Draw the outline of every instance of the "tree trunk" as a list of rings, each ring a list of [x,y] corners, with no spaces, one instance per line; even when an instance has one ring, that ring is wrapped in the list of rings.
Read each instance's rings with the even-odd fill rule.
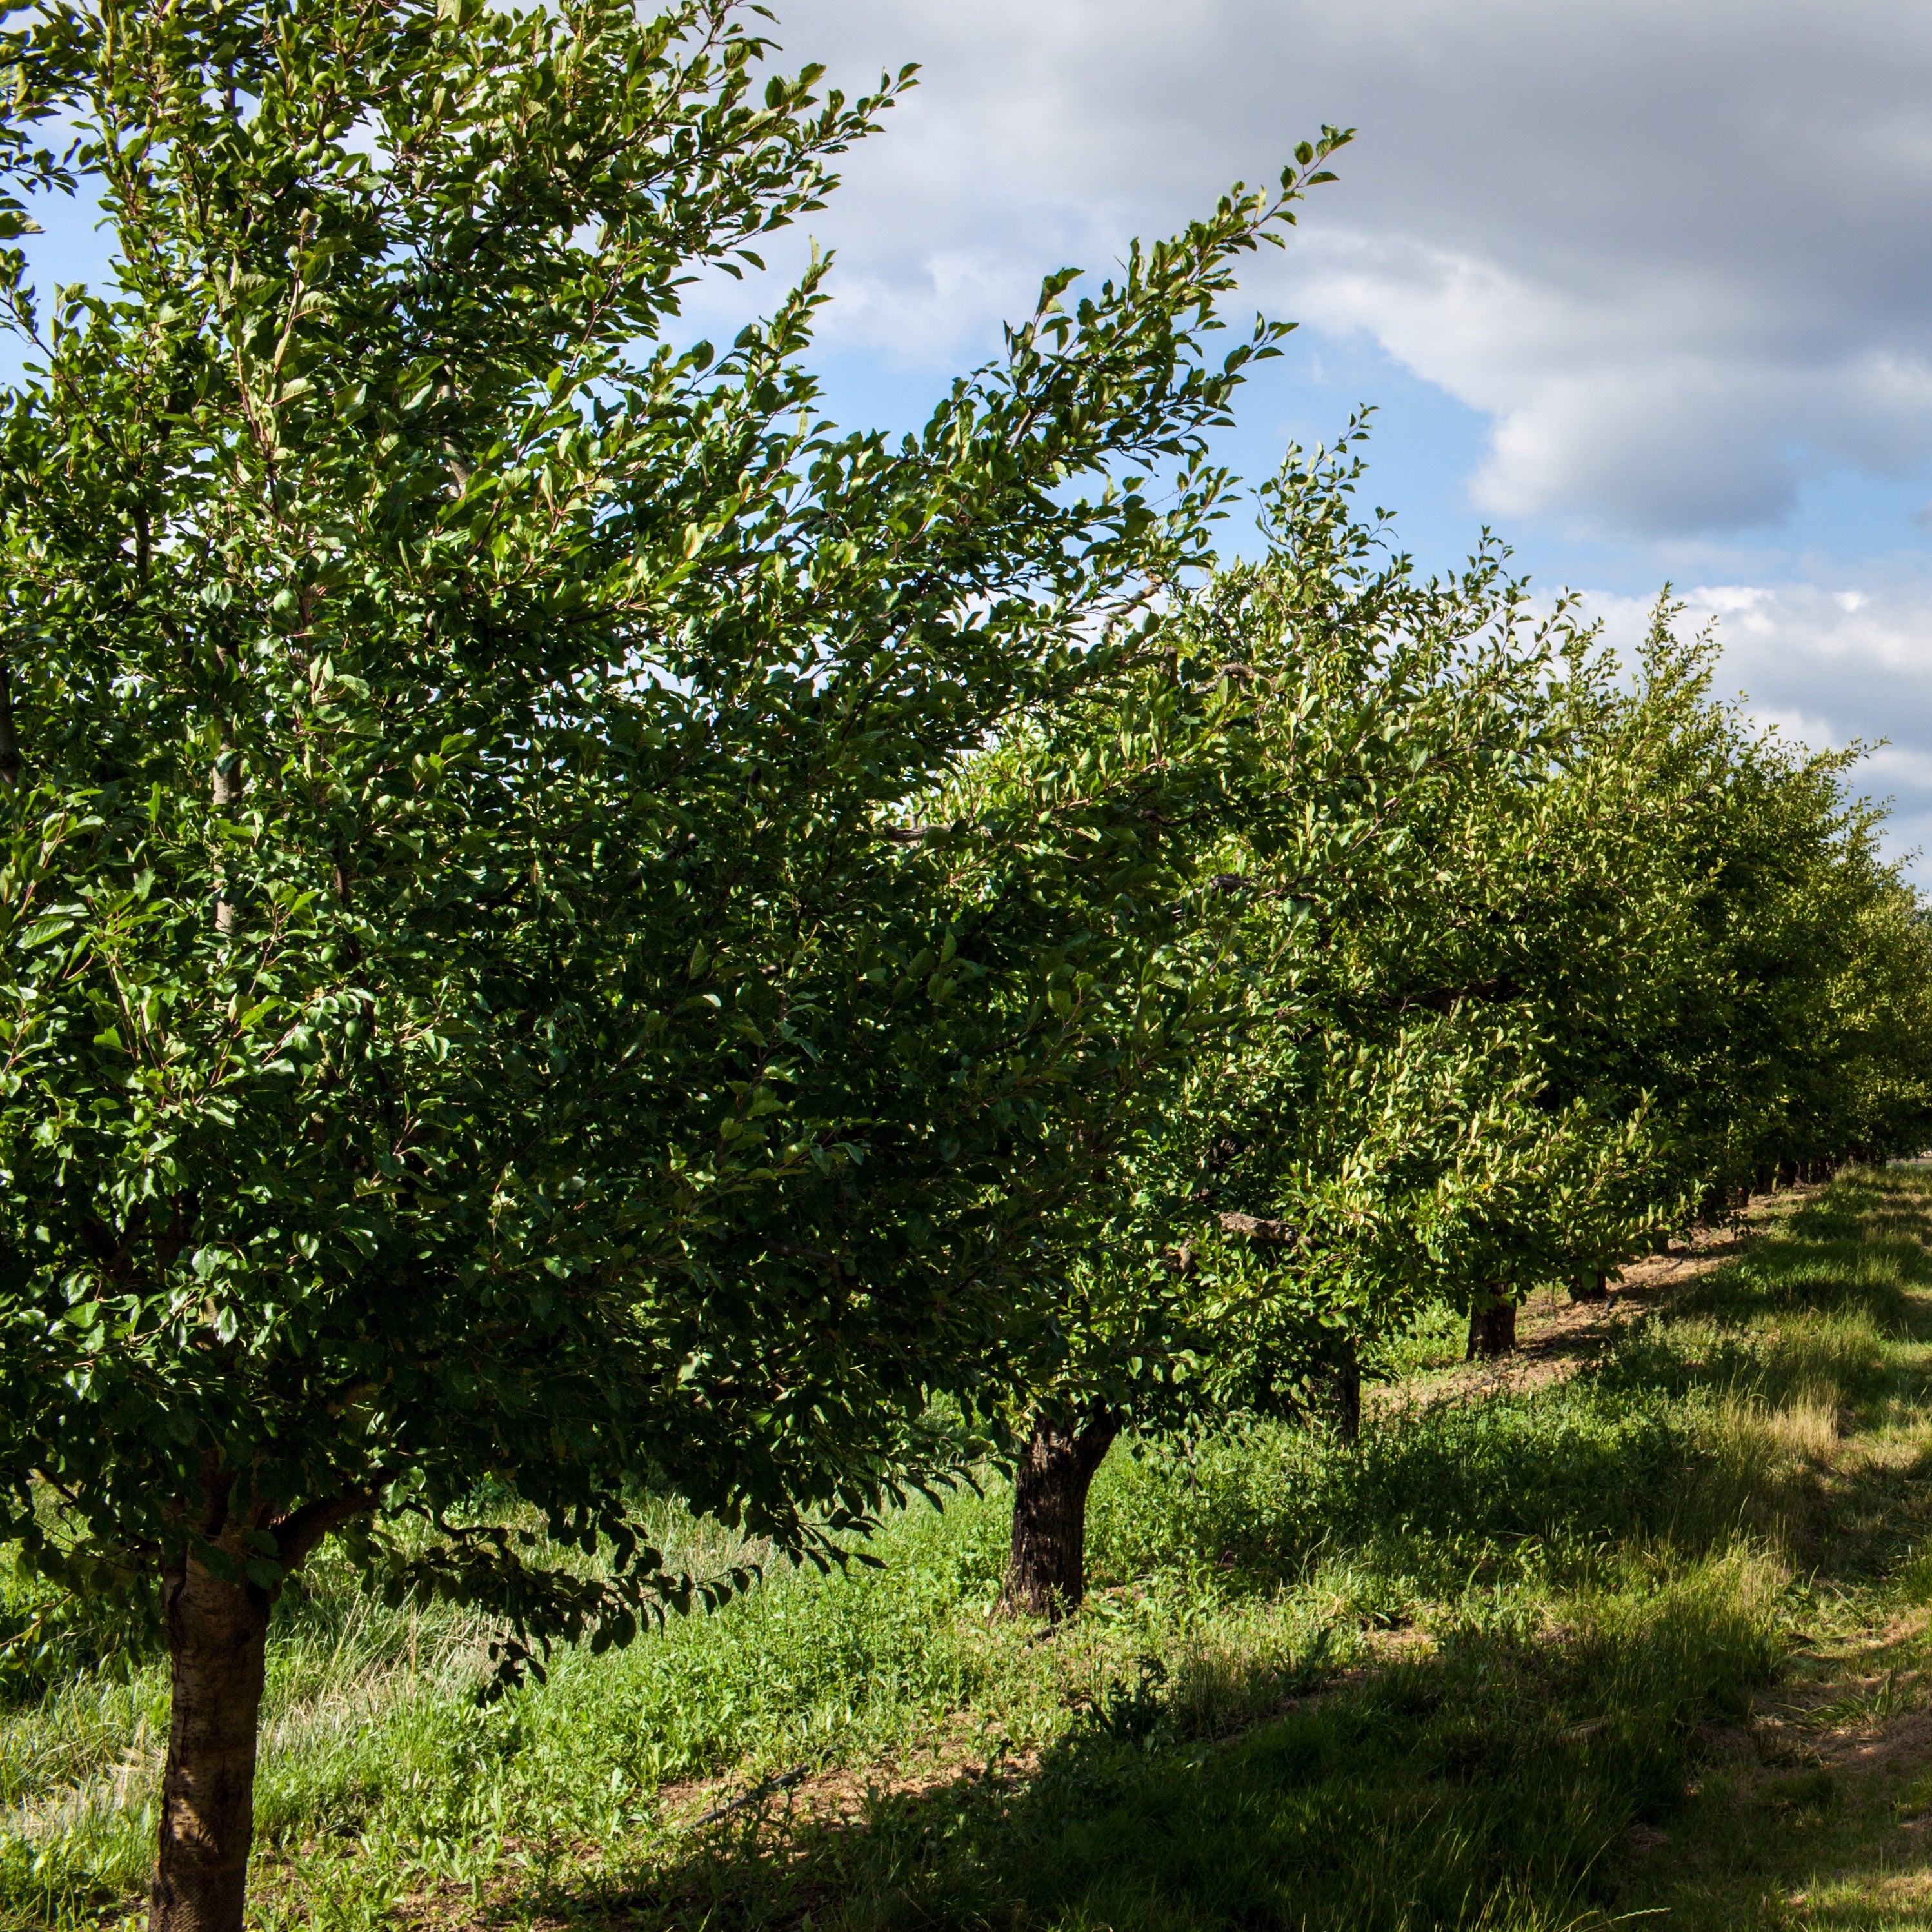
[[[17,790],[23,769],[14,721],[10,681],[10,668],[4,657],[0,657],[0,779],[8,788]]]
[[[1499,1292],[1486,1302],[1472,1305],[1466,1359],[1495,1360],[1515,1351],[1516,1304]]]
[[[218,754],[211,772],[211,800],[219,815],[239,800],[244,788],[232,715],[224,708],[219,719]],[[225,938],[232,936],[236,922],[236,905],[228,895],[229,872],[225,862],[215,868],[215,924],[218,932]],[[218,643],[214,650],[218,669],[226,676],[232,664],[227,650]],[[144,554],[147,545],[145,518],[141,525],[140,547]],[[148,571],[144,561],[140,571],[144,578]]]
[[[190,1556],[167,1583],[167,1623],[172,1667],[172,1713],[149,1921],[150,1932],[242,1932],[252,1828],[252,1798],[269,1605],[266,1592],[220,1582]]]
[[[1569,1282],[1569,1292],[1572,1301],[1580,1303],[1598,1303],[1607,1300],[1609,1295],[1607,1274],[1601,1270],[1574,1277]]]
[[[1359,1358],[1352,1340],[1343,1345],[1345,1351],[1335,1372],[1338,1432],[1343,1442],[1353,1443],[1359,1438],[1362,1411],[1362,1378]]]
[[[1098,1406],[1075,1426],[1042,1416],[1036,1417],[1030,1438],[1016,1470],[1012,1536],[1002,1605],[1009,1613],[1042,1616],[1057,1620],[1078,1610],[1084,1598],[1085,1510],[1091,1480],[1119,1430],[1119,1420],[1110,1410]]]

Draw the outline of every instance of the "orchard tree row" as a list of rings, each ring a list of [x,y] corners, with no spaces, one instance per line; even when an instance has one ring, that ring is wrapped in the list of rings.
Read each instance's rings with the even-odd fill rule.
[[[1496,554],[1425,584],[1354,511],[1352,451],[1290,462],[1263,494],[1264,555],[1221,567],[1210,542],[1232,488],[1209,453],[1250,364],[1277,353],[1284,324],[1228,322],[1238,272],[1284,232],[1344,134],[1096,281],[1049,275],[1036,310],[902,440],[828,424],[805,362],[826,263],[722,350],[691,338],[679,308],[821,205],[836,155],[879,126],[910,71],[856,99],[778,70],[757,10],[692,0],[654,20],[616,0],[507,11],[472,0],[45,0],[8,33],[1,286],[26,372],[0,402],[0,1531],[44,1576],[158,1616],[174,1692],[152,1910],[154,1932],[235,1932],[243,1916],[257,1718],[273,1602],[324,1538],[339,1537],[374,1591],[446,1595],[495,1612],[504,1682],[566,1640],[607,1646],[748,1580],[675,1574],[638,1526],[667,1493],[802,1558],[833,1560],[890,1504],[990,1454],[1016,1471],[1012,1603],[1057,1615],[1078,1602],[1085,1486],[1115,1436],[1240,1408],[1356,1416],[1363,1364],[1426,1303],[1467,1308],[1474,1346],[1505,1346],[1516,1299],[1540,1282],[1592,1286],[1660,1234],[1770,1176],[1919,1144],[1932,1115],[1932,976],[1926,927],[1831,759],[1785,750],[1708,699],[1709,652],[1659,626],[1635,668],[1528,599]],[[107,284],[37,292],[20,245],[38,196],[98,204],[115,252]]]
[[[1710,695],[1712,642],[1678,642],[1666,599],[1634,663],[1622,663],[1558,609],[1540,618],[1492,554],[1453,580],[1422,583],[1349,508],[1358,469],[1346,451],[1289,467],[1263,493],[1267,554],[1173,601],[1151,659],[980,757],[950,836],[970,843],[1010,800],[1057,835],[1012,885],[986,892],[1004,927],[1068,920],[1067,1020],[1092,1026],[1100,1052],[1049,1124],[1090,1177],[1052,1225],[1042,1224],[1017,1378],[1016,1502],[1008,1602],[1052,1616],[1081,1600],[1085,1487],[1123,1429],[1190,1428],[1233,1411],[1304,1416],[1355,1432],[1364,1365],[1432,1305],[1466,1312],[1472,1358],[1513,1349],[1517,1304],[1539,1286],[1601,1299],[1610,1275],[1674,1233],[1774,1185],[1932,1144],[1932,920],[1874,844],[1880,814],[1844,788],[1852,753],[1808,754],[1765,736]],[[1120,869],[1159,854],[1143,886]],[[1084,820],[1084,852],[1057,829]]]

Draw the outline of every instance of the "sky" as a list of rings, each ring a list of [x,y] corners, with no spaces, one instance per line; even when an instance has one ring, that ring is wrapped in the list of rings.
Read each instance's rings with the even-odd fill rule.
[[[1030,310],[1042,274],[1065,263],[1106,272],[1130,242],[1179,227],[1237,179],[1264,184],[1324,122],[1358,130],[1281,254],[1268,250],[1243,289],[1247,303],[1300,323],[1285,356],[1244,390],[1223,455],[1250,478],[1267,475],[1288,442],[1332,438],[1358,404],[1376,406],[1366,500],[1396,510],[1400,541],[1426,568],[1453,566],[1490,526],[1540,589],[1574,589],[1615,640],[1631,638],[1667,580],[1694,626],[1717,619],[1721,691],[1747,694],[1753,716],[1814,746],[1879,742],[1857,782],[1895,804],[1889,848],[1932,848],[1932,9],[1911,0],[773,0],[787,64],[818,60],[850,92],[914,60],[920,82],[841,166],[844,183],[808,231],[837,256],[816,358],[841,421],[899,428],[920,421],[951,375],[996,352],[1001,322]]]
[[[1130,243],[1181,226],[1237,179],[1264,184],[1324,122],[1358,130],[1282,253],[1265,250],[1242,290],[1245,303],[1300,323],[1286,354],[1247,386],[1220,454],[1250,478],[1270,473],[1288,442],[1332,439],[1359,404],[1376,406],[1366,500],[1394,509],[1400,539],[1426,569],[1453,566],[1492,527],[1540,590],[1574,590],[1615,641],[1632,638],[1667,580],[1693,626],[1718,621],[1722,692],[1747,695],[1753,716],[1815,746],[1875,745],[1856,782],[1894,805],[1888,849],[1932,848],[1932,10],[1918,0],[771,0],[787,65],[818,60],[850,93],[913,61],[922,71],[879,135],[843,159],[839,191],[772,256],[765,288],[712,282],[695,291],[686,320],[694,336],[770,303],[811,242],[836,251],[815,357],[834,415],[848,426],[911,427],[956,374],[997,352],[1001,322],[1030,312],[1042,275],[1065,264],[1107,272]],[[46,280],[97,275],[105,248],[82,211],[56,203],[34,256]]]

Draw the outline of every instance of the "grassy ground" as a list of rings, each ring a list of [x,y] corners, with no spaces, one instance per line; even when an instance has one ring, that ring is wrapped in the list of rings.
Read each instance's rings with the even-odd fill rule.
[[[325,1562],[278,1614],[260,1792],[256,1916],[262,1926],[977,1927],[1147,1932],[1212,1925],[1546,1932],[1666,1918],[1683,1929],[1932,1928],[1932,1172],[1900,1168],[1768,1207],[1738,1255],[1583,1326],[1567,1310],[1527,1323],[1524,1365],[1510,1378],[1468,1376],[1449,1328],[1418,1334],[1354,1450],[1318,1434],[1263,1428],[1112,1458],[1095,1490],[1090,1545],[1098,1587],[1080,1619],[1052,1634],[991,1616],[1006,1532],[1000,1493],[892,1524],[877,1570],[778,1577],[748,1599],[617,1654],[562,1658],[548,1682],[486,1710],[470,1699],[488,1633],[480,1624],[367,1606]],[[157,1666],[100,1631],[44,1625],[0,1656],[0,1924],[71,1928],[137,1923],[166,1699]],[[712,1564],[730,1553],[697,1526],[667,1524]],[[39,1606],[16,1588],[0,1630],[28,1630]]]

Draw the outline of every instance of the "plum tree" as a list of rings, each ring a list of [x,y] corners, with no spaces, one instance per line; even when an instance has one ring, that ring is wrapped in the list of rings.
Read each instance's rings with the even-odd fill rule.
[[[98,200],[116,246],[111,286],[37,298],[16,246],[4,280],[30,370],[0,403],[0,1530],[76,1589],[153,1591],[172,1652],[173,1699],[152,1910],[156,1932],[234,1932],[244,1910],[256,1721],[272,1603],[321,1537],[344,1534],[373,1588],[448,1592],[502,1617],[502,1670],[538,1670],[554,1640],[625,1643],[649,1620],[743,1580],[673,1575],[638,1530],[640,1504],[668,1490],[798,1552],[825,1554],[951,1454],[926,1422],[938,1393],[975,1394],[994,1359],[1039,1206],[1070,1181],[1046,1120],[1058,1083],[1099,1048],[1076,1018],[1006,990],[1045,965],[997,927],[960,928],[949,854],[905,810],[998,731],[1145,650],[1161,596],[1201,555],[1223,478],[1204,445],[1274,322],[1206,354],[1242,256],[1278,233],[1339,135],[1067,302],[1072,271],[903,443],[832,429],[802,364],[824,263],[724,351],[670,339],[692,278],[757,265],[761,239],[820,204],[832,157],[876,128],[910,72],[856,100],[778,72],[733,0],[690,0],[653,20],[615,0],[505,12],[471,0],[201,0],[182,6],[48,2],[8,34],[5,220],[17,238],[33,194],[76,188]]]

